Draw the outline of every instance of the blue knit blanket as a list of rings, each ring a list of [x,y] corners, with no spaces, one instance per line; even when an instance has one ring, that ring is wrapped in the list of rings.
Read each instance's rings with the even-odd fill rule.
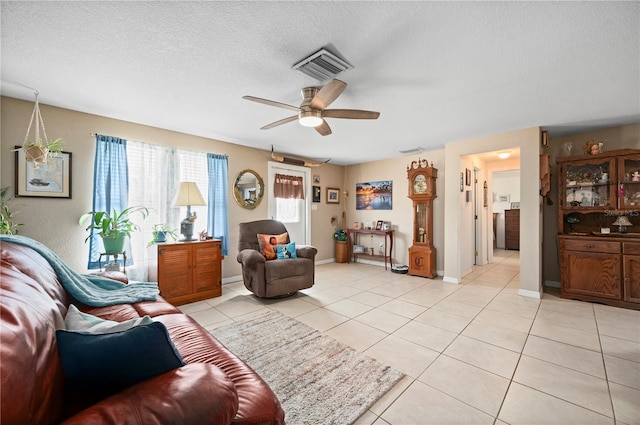
[[[62,285],[68,294],[80,302],[89,306],[106,306],[127,303],[156,300],[159,291],[156,283],[144,282],[126,284],[110,279],[97,276],[80,274],[71,269],[66,263],[47,247],[38,241],[19,235],[0,235],[0,243],[5,242],[13,243],[28,247],[34,250],[47,260],[55,272]]]

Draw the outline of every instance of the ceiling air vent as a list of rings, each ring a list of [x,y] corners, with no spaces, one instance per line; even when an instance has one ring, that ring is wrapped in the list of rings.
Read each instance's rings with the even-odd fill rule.
[[[421,153],[425,150],[421,147],[416,147],[418,148],[415,148],[407,150],[400,150],[399,152],[404,155],[419,153]]]
[[[310,56],[304,59],[293,66],[292,69],[299,71],[317,80],[322,82],[330,80],[334,78],[340,73],[354,68],[354,66],[325,49],[321,49]]]

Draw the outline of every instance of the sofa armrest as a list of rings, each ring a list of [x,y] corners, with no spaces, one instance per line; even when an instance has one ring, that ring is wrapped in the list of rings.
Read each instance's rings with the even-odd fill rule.
[[[243,265],[243,267],[247,267],[252,269],[257,267],[260,263],[263,267],[266,261],[265,257],[259,252],[255,250],[251,249],[244,249],[238,253],[237,257],[237,261]]]
[[[237,413],[239,404],[235,385],[222,370],[212,364],[196,363],[181,367],[135,385],[92,406],[76,414],[64,421],[62,425],[81,424],[91,424],[95,425],[110,424],[116,425],[125,424],[153,425],[176,424],[230,424]]]
[[[313,246],[309,245],[297,245],[296,248],[296,253],[297,257],[312,259],[313,261],[317,253],[317,249]]]

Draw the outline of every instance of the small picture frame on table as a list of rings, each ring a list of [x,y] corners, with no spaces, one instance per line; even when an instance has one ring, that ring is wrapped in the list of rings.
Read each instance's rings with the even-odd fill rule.
[[[376,224],[376,226],[375,230],[382,230],[383,222],[382,220],[378,220]]]

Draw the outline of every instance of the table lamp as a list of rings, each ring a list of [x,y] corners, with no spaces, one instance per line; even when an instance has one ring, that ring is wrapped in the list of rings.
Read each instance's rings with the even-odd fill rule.
[[[187,206],[187,217],[181,221],[180,232],[183,236],[183,241],[188,241],[192,240],[194,231],[194,223],[197,217],[195,212],[191,214],[191,206],[204,206],[206,204],[195,182],[181,182],[178,193],[173,203],[174,206],[178,207],[183,206]]]
[[[628,229],[627,228],[628,226],[632,226],[632,224],[628,218],[627,216],[621,215],[622,216],[618,216],[613,225],[618,226],[619,226],[619,230],[617,231],[622,234],[627,233]]]

